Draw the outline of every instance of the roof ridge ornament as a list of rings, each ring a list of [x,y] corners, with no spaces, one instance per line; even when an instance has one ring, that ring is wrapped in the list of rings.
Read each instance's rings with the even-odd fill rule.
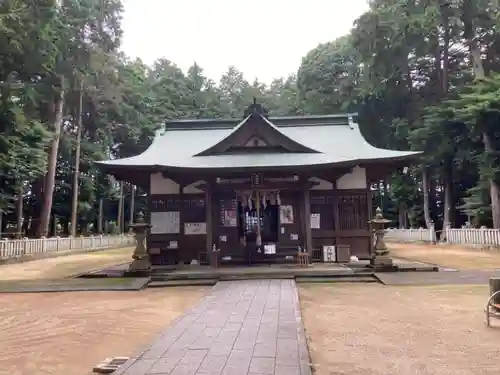
[[[258,101],[254,95],[253,99],[253,103],[246,108],[248,109],[245,110],[243,118],[246,118],[251,115],[259,115],[263,117],[268,118],[268,110],[260,104],[256,102]]]

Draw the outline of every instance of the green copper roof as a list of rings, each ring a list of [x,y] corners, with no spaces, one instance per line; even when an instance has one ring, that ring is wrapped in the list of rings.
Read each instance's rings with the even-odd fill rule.
[[[143,153],[137,156],[121,159],[98,162],[104,169],[110,171],[117,168],[168,168],[201,169],[253,168],[334,165],[353,165],[378,161],[394,161],[410,159],[421,152],[396,151],[377,148],[369,144],[360,133],[358,126],[352,119],[354,115],[276,117],[265,119],[280,132],[291,140],[311,150],[311,152],[289,153],[245,153],[201,156],[197,156],[228,137],[242,121],[238,120],[180,120],[167,123],[164,130],[158,131],[150,147]]]

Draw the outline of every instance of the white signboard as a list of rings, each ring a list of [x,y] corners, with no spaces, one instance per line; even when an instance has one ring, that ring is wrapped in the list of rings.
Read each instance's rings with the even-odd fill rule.
[[[151,234],[176,234],[180,233],[180,212],[176,211],[171,211],[169,212],[153,212],[150,214],[151,218]]]
[[[310,223],[311,227],[311,229],[320,229],[320,214],[318,213],[311,213]]]
[[[185,223],[184,226],[184,234],[187,235],[201,235],[206,234],[206,225],[205,221],[200,223]]]
[[[336,262],[336,250],[335,246],[331,245],[326,245],[328,246],[323,246],[323,250],[324,262]]]
[[[264,246],[264,254],[269,255],[276,254],[276,245],[274,244],[267,244],[265,245]]]

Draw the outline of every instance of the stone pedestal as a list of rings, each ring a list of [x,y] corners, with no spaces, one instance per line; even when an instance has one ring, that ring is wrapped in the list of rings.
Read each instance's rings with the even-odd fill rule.
[[[129,226],[133,231],[135,235],[136,247],[132,256],[133,260],[129,267],[128,271],[136,273],[148,271],[151,269],[151,261],[145,245],[147,233],[147,231],[151,226],[144,222],[144,216],[142,213],[138,213],[137,222]]]
[[[389,251],[386,245],[384,240],[385,232],[385,227],[390,221],[383,217],[381,209],[377,208],[375,217],[369,222],[372,226],[374,231],[375,239],[374,249],[374,253],[370,262],[370,265],[378,270],[381,269],[390,269],[394,268],[393,261],[390,256]]]

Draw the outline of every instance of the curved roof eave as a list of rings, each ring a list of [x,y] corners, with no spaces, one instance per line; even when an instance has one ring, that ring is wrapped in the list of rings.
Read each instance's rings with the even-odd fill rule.
[[[251,170],[263,170],[284,169],[311,168],[316,169],[330,167],[353,167],[357,165],[397,163],[406,161],[410,162],[420,157],[424,152],[409,152],[402,155],[382,158],[362,159],[353,159],[335,162],[330,161],[311,164],[282,164],[263,166],[239,165],[241,166],[205,166],[201,167],[195,166],[186,166],[159,164],[125,164],[116,162],[124,159],[119,159],[115,161],[111,161],[95,162],[105,171],[112,174],[113,170],[120,171],[128,170],[147,171],[175,171],[179,172],[186,171],[197,171],[204,172],[213,171],[242,170],[246,171]],[[128,159],[133,159],[139,157],[133,157]]]

